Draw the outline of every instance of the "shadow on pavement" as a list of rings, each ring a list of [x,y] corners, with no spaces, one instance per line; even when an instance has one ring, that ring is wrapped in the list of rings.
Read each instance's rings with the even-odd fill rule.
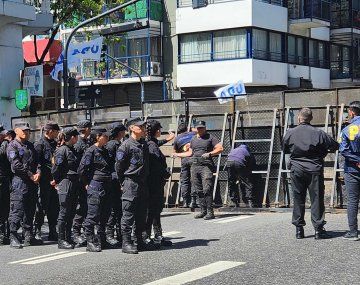
[[[242,214],[236,213],[238,214],[216,214],[215,217],[217,219],[219,219],[231,217],[249,216],[255,215],[256,214],[245,213],[247,214]]]
[[[345,235],[346,231],[327,231],[327,233],[332,237],[329,239],[339,238],[343,237]],[[314,234],[312,235],[305,236],[305,239],[310,238],[314,238]]]
[[[166,213],[168,214],[163,214],[162,213],[161,218],[165,217],[180,216],[189,215],[193,213]]]
[[[189,240],[180,242],[172,243],[174,244],[170,247],[164,247],[160,250],[165,250],[182,249],[195,247],[204,246],[208,246],[210,242],[220,241],[218,240],[220,239],[192,239],[194,240]]]

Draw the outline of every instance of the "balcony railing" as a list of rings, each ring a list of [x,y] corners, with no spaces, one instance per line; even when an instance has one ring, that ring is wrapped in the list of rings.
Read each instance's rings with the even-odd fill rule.
[[[124,67],[110,59],[103,63],[96,61],[89,60],[83,61],[81,68],[78,69],[76,73],[76,78],[81,81],[82,80],[99,80],[116,79],[138,77],[133,71],[128,68]],[[161,62],[162,60],[161,56],[147,55],[139,55],[141,56],[136,56],[120,57],[116,59],[134,69],[142,76],[151,76],[151,62]]]
[[[279,6],[283,6],[286,7],[287,0],[256,0],[258,1]],[[193,3],[193,0],[177,0],[177,7],[180,8],[188,7],[192,7]],[[213,4],[218,4],[228,2],[245,1],[243,0],[208,0],[208,5]]]
[[[349,28],[353,27],[356,28],[360,28],[360,11],[356,10],[337,10],[337,9],[331,11],[331,26],[334,28]]]
[[[360,79],[360,60],[351,61],[349,60],[344,60],[340,61],[331,61],[331,79],[351,79],[349,78],[356,79]]]
[[[288,6],[289,18],[294,20],[299,19],[313,19],[313,18],[325,21],[330,21],[330,0],[288,0]]]

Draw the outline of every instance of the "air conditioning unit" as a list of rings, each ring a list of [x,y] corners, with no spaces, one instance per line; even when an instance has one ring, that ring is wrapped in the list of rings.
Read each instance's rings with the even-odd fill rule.
[[[153,76],[160,76],[161,74],[161,63],[159,62],[151,62],[151,66],[150,75]]]
[[[208,0],[192,0],[192,8],[195,9],[206,7],[208,4]]]

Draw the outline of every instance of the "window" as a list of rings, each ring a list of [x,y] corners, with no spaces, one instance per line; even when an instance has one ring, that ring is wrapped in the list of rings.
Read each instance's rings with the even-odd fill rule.
[[[304,47],[305,40],[302,38],[297,38],[297,61],[299,65],[305,65],[306,63],[306,49]]]
[[[309,65],[312,66],[318,66],[318,42],[317,42],[313,40],[309,40]]]
[[[281,34],[278,33],[274,33],[270,32],[269,35],[269,40],[270,46],[269,44],[270,50],[270,59],[274,61],[281,61],[282,59],[282,38]]]
[[[246,30],[242,29],[240,30],[220,31],[214,33],[214,52],[213,56],[215,60],[218,59],[226,59],[239,58],[243,58],[247,56],[246,35]]]
[[[180,62],[183,63],[187,62],[210,61],[211,59],[211,33],[201,33],[197,34],[190,34],[181,36],[180,43]]]
[[[129,66],[136,70],[139,73],[143,75],[147,74],[147,59],[145,55],[147,54],[147,38],[136,38],[132,39],[128,39],[128,55],[129,56],[133,57],[129,59]],[[134,75],[132,71],[128,71],[133,75]]]
[[[253,29],[252,36],[253,52],[253,56],[254,58],[263,59],[267,59],[267,49],[268,43],[267,45],[268,40],[267,39],[267,31],[255,29]]]
[[[296,63],[296,38],[293,36],[288,36],[288,62],[291,63]]]

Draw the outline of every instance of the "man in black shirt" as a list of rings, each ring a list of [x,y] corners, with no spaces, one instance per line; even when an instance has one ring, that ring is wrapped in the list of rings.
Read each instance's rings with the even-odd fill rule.
[[[214,219],[213,204],[213,192],[214,178],[213,173],[215,170],[215,166],[211,157],[219,154],[223,151],[223,147],[216,138],[209,134],[206,129],[206,123],[203,121],[198,121],[195,126],[197,130],[197,134],[191,139],[189,150],[183,153],[176,153],[172,156],[181,157],[188,157],[192,156],[191,177],[191,183],[198,195],[201,209],[201,213],[195,216],[195,218],[204,218],[205,220]]]
[[[296,238],[300,239],[304,237],[304,231],[303,227],[306,224],[304,219],[306,195],[307,189],[309,189],[311,204],[311,213],[312,223],[315,229],[315,239],[322,239],[331,237],[326,232],[323,226],[325,225],[324,186],[324,175],[323,171],[324,163],[324,159],[329,151],[335,151],[338,147],[338,143],[323,131],[310,125],[312,118],[312,111],[308,108],[304,108],[299,111],[298,119],[299,125],[292,129],[288,130],[284,138],[283,145],[284,151],[290,153],[290,160],[291,180],[294,197],[293,217],[292,222],[296,227]]]

